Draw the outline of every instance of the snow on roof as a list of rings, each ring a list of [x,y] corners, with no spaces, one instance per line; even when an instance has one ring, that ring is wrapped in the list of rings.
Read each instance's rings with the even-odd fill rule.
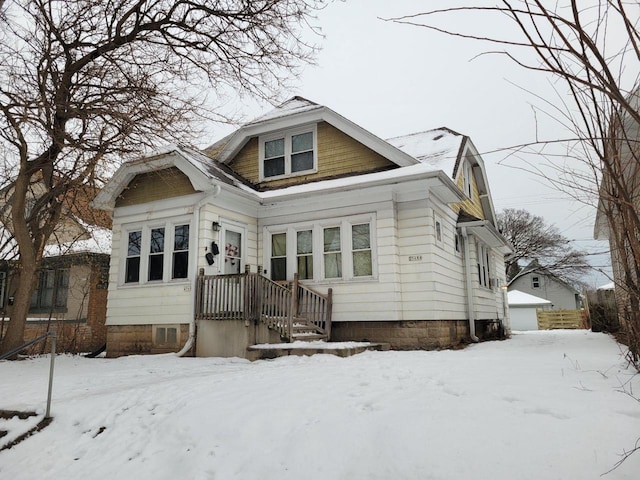
[[[442,170],[450,176],[453,176],[455,166],[464,136],[446,128],[442,127],[437,129],[391,138],[386,140],[390,144],[410,155],[425,164],[430,166],[434,169]]]
[[[395,179],[410,178],[420,174],[431,173],[435,174],[430,176],[437,176],[437,172],[441,169],[434,169],[430,165],[420,164],[379,172],[319,181],[271,190],[261,192],[242,184],[237,185],[242,189],[255,195],[262,200],[266,200],[285,195],[292,195],[316,192],[350,187],[369,183],[384,182],[391,182]]]
[[[112,230],[88,225],[83,225],[89,234],[90,238],[65,243],[46,245],[43,256],[48,257],[60,256],[77,253],[99,253],[110,254],[112,242]]]
[[[597,290],[614,290],[615,286],[615,284],[614,282],[610,282],[597,288]]]
[[[512,290],[508,292],[508,302],[509,306],[541,305],[551,304],[552,302],[548,300],[528,294],[524,292],[517,290]]]
[[[249,125],[262,122],[311,110],[318,109],[323,107],[311,101],[299,96],[295,96],[280,105],[247,123],[246,125]]]

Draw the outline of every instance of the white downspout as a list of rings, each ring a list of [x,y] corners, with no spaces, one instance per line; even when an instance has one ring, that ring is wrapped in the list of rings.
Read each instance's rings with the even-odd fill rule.
[[[196,330],[195,319],[195,301],[193,296],[196,288],[197,274],[192,278],[191,295],[192,299],[190,320],[189,325],[189,336],[185,344],[181,350],[176,353],[176,356],[181,357],[191,350],[195,341],[195,334]],[[198,267],[197,263],[199,248],[199,237],[200,211],[203,205],[208,202],[209,199],[215,197],[220,193],[221,189],[219,185],[216,184],[211,194],[206,196],[194,206],[194,221],[196,229],[196,272]]]
[[[467,298],[467,306],[468,310],[470,335],[471,340],[476,343],[479,342],[479,338],[475,334],[475,311],[473,297],[471,265],[470,264],[470,255],[469,242],[466,227],[462,226],[461,229],[461,234],[463,238],[465,265],[465,274]]]

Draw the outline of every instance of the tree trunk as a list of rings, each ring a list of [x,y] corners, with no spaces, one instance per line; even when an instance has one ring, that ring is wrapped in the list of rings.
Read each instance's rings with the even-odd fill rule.
[[[25,265],[23,262],[21,271],[17,277],[17,288],[14,297],[14,303],[8,324],[6,334],[0,344],[0,355],[18,347],[24,343],[24,335],[27,318],[31,301],[31,297],[35,284],[34,280],[37,270],[35,263],[31,265]]]

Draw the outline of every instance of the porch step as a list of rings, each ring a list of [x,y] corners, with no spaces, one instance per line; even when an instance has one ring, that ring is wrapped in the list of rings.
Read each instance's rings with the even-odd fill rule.
[[[342,357],[348,357],[368,350],[381,351],[388,351],[391,346],[387,343],[353,342],[298,342],[286,344],[271,344],[253,345],[248,348],[248,358],[251,360],[268,359],[272,359],[284,356],[308,356],[318,354],[330,354]]]
[[[306,331],[294,333],[292,335],[292,341],[310,341],[325,340],[327,339],[326,335],[315,332],[315,328],[314,331]]]

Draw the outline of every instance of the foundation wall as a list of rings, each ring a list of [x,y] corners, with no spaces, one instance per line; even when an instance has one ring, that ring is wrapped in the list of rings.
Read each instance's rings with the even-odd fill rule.
[[[158,347],[154,345],[153,338],[153,325],[133,325],[111,326],[107,326],[107,357],[112,358],[127,355],[148,354],[169,353],[179,351],[184,345],[188,339],[189,333],[189,327],[187,323],[179,325],[180,331],[177,345],[170,347]]]

